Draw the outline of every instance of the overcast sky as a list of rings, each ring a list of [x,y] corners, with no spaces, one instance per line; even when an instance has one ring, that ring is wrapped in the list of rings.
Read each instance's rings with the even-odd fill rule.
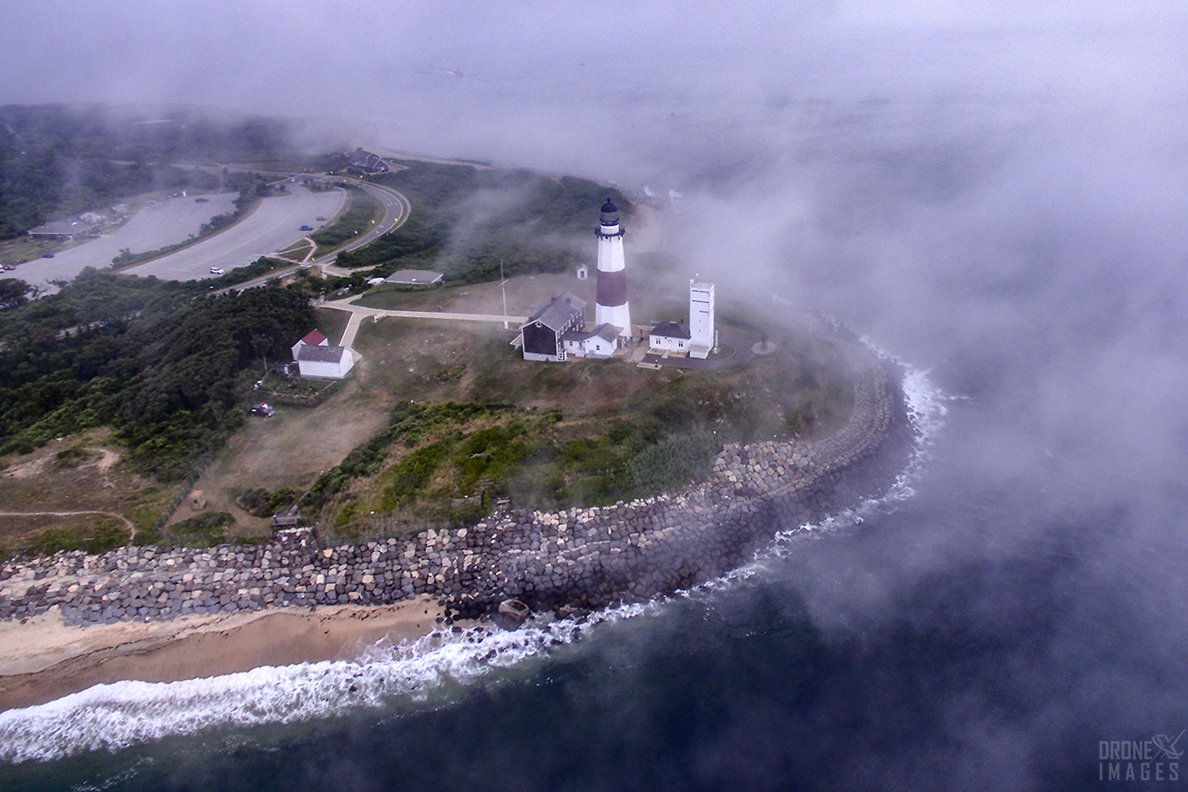
[[[469,154],[504,152],[526,158],[543,144],[553,163],[610,130],[626,150],[608,165],[630,167],[673,130],[663,124],[669,112],[721,114],[738,102],[760,104],[799,98],[846,100],[941,97],[974,89],[987,94],[1051,94],[1067,101],[1124,100],[1131,108],[1152,100],[1184,103],[1182,40],[1188,31],[1182,4],[1012,2],[957,12],[946,2],[845,2],[749,3],[729,10],[716,3],[342,3],[222,2],[170,3],[9,2],[0,39],[3,101],[187,102],[252,111],[333,116],[374,122],[384,134],[416,129],[418,145],[447,145]],[[461,82],[431,78],[454,69],[466,74]]]

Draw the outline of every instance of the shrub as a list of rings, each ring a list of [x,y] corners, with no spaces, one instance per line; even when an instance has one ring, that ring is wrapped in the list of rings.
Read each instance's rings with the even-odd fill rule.
[[[269,517],[286,508],[293,503],[300,493],[290,488],[280,488],[276,490],[268,490],[261,488],[253,488],[243,493],[237,500],[240,506],[254,516],[259,517]]]
[[[128,533],[123,523],[113,518],[104,516],[97,518],[85,533],[75,529],[60,528],[47,530],[37,535],[27,547],[28,552],[34,556],[47,556],[63,550],[81,550],[88,553],[102,553],[124,545],[128,539]]]
[[[235,523],[234,516],[226,512],[210,512],[193,517],[165,527],[163,533],[166,544],[172,544],[195,547],[207,547],[227,542],[226,528]]]
[[[694,432],[669,438],[656,445],[646,447],[632,458],[626,465],[627,475],[633,487],[643,492],[654,492],[682,486],[705,475],[710,470],[713,460],[720,448],[717,438],[709,432]]]

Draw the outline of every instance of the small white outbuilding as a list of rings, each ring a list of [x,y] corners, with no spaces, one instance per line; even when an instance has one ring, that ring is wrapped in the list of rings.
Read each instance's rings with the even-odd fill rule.
[[[566,354],[575,358],[610,358],[620,346],[619,327],[604,323],[590,332],[574,330],[566,332],[561,336]]]
[[[666,322],[654,326],[649,333],[649,348],[658,351],[665,351],[687,356],[690,351],[690,331],[688,326],[678,322]]]

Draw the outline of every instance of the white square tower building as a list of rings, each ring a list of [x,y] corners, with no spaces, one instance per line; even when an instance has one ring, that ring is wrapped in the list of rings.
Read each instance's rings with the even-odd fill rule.
[[[716,345],[715,316],[715,284],[695,279],[690,279],[689,306],[690,357],[704,359]]]

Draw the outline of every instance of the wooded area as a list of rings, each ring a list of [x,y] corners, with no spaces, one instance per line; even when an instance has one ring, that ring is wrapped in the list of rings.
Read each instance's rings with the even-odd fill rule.
[[[338,255],[338,265],[355,268],[382,265],[388,272],[401,268],[427,268],[444,272],[450,281],[458,283],[498,280],[501,260],[507,275],[563,270],[578,260],[588,258],[598,208],[608,195],[618,203],[626,220],[630,218],[630,203],[617,191],[577,177],[555,179],[526,170],[480,170],[469,166],[407,161],[407,169],[385,174],[374,180],[406,194],[414,208],[405,225],[357,251]]]
[[[263,372],[263,359],[282,360],[294,340],[314,325],[313,312],[301,291],[274,287],[251,289],[237,295],[210,296],[204,285],[122,277],[110,273],[86,270],[58,294],[0,313],[0,453],[28,451],[50,439],[98,425],[111,425],[129,448],[129,457],[139,470],[161,480],[178,480],[243,422],[249,383]]]

